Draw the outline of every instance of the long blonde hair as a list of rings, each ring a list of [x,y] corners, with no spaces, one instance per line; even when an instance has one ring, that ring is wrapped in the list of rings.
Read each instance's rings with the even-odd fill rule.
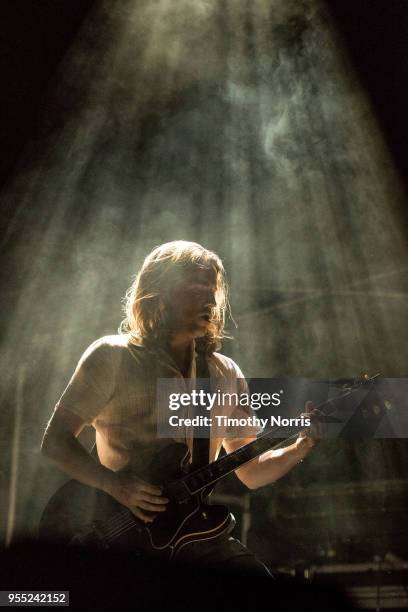
[[[213,252],[206,249],[197,243],[179,240],[166,243],[157,247],[146,257],[140,270],[131,286],[126,293],[124,300],[124,309],[125,317],[120,326],[118,332],[124,334],[129,334],[131,342],[135,344],[154,344],[166,342],[168,331],[166,324],[167,311],[166,306],[166,297],[169,290],[189,272],[197,268],[212,270],[216,273],[216,287],[215,298],[216,302],[206,335],[196,340],[197,349],[207,354],[211,354],[220,348],[222,338],[228,337],[224,332],[226,313],[229,308],[228,299],[228,291],[224,268],[220,258]]]

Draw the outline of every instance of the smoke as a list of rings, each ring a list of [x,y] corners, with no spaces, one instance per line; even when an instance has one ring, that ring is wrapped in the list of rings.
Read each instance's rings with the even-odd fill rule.
[[[121,0],[97,5],[64,59],[53,82],[34,141],[28,144],[17,174],[2,197],[8,210],[13,211],[3,245],[10,291],[3,326],[3,353],[1,359],[5,423],[13,411],[16,371],[23,364],[29,374],[24,390],[24,421],[33,427],[19,447],[37,450],[43,426],[84,348],[98,336],[115,332],[121,318],[120,299],[150,248],[173,239],[195,239],[222,255],[232,284],[232,306],[239,326],[234,347],[226,346],[250,376],[275,375],[345,376],[365,369],[393,377],[405,373],[404,279],[400,270],[408,252],[398,210],[402,194],[373,113],[320,3],[291,0]],[[26,457],[27,479],[21,498],[26,499],[36,464]]]
[[[3,246],[13,245],[8,255],[12,271],[20,280],[20,293],[14,293],[15,321],[34,321],[35,335],[64,332],[78,342],[75,330],[89,329],[89,335],[115,326],[120,315],[119,298],[147,251],[158,243],[176,238],[192,238],[203,242],[224,256],[233,286],[232,298],[237,314],[261,310],[282,297],[289,303],[312,303],[312,296],[327,296],[325,320],[339,321],[333,295],[363,286],[367,291],[376,292],[376,278],[393,272],[407,250],[396,212],[401,195],[372,112],[332,29],[328,16],[318,2],[256,0],[186,2],[122,0],[98,4],[63,61],[51,89],[35,141],[28,147],[18,175],[3,198],[14,211]],[[360,358],[368,363],[376,351],[363,327],[361,295],[353,305],[345,305],[349,327],[365,347]],[[322,320],[310,321],[311,342],[318,354],[328,330]],[[391,330],[382,297],[375,314],[382,339]],[[29,325],[15,329],[13,323],[4,331],[6,340],[20,336],[28,342]],[[303,358],[304,341],[287,349],[294,363]],[[257,369],[256,351],[246,365]],[[345,353],[337,363],[340,370],[347,364]],[[345,348],[330,347],[338,357]]]

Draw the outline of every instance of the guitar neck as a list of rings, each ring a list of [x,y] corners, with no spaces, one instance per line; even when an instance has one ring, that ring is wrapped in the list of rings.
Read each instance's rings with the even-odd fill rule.
[[[181,479],[178,483],[183,486],[184,490],[188,490],[190,495],[196,494],[207,487],[215,483],[230,473],[258,456],[276,444],[276,440],[268,439],[268,448],[265,448],[265,436],[260,436],[255,440],[228,454],[202,467]]]
[[[268,450],[284,446],[288,441],[293,441],[304,428],[299,427],[298,431],[281,442],[276,443],[276,439],[270,438],[266,438],[271,432],[282,428],[278,427],[262,433],[255,440],[199,469],[185,476],[179,481],[171,483],[169,487],[175,497],[181,501],[203,490],[207,487],[214,484],[225,476],[252,460],[264,452]],[[336,398],[326,400],[317,406],[320,412],[319,418],[328,422],[334,422],[341,423],[342,421],[325,413],[323,409],[326,406],[334,407],[336,403],[352,394],[363,386],[370,384],[378,375],[371,378],[365,378],[361,382],[350,387],[347,391]]]

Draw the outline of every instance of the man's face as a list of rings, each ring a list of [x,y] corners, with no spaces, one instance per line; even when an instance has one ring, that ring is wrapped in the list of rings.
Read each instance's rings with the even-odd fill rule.
[[[216,289],[216,274],[214,270],[208,270],[197,267],[196,269],[187,273],[185,277],[174,286],[170,292],[170,296],[168,305],[169,311],[169,321],[172,332],[179,334],[185,334],[192,339],[200,337],[205,335],[209,326],[213,310],[216,305],[215,295]]]

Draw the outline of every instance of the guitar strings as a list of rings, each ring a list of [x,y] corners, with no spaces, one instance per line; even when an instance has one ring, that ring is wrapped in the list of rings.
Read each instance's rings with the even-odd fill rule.
[[[108,529],[113,530],[117,527],[126,522],[131,518],[126,511],[120,516],[112,518],[114,519],[109,519],[105,524]]]
[[[136,523],[132,521],[130,521],[128,525],[125,525],[113,532],[108,534],[105,534],[105,537],[110,540],[116,539],[118,537],[124,533],[135,527],[136,527]]]
[[[123,533],[137,526],[137,518],[132,515],[130,511],[124,510],[107,521],[109,524],[109,529],[107,530],[103,529],[105,537],[109,539],[113,539],[117,537]]]
[[[108,539],[112,540],[129,531],[137,526],[137,523],[131,519],[130,518],[128,523],[123,525],[116,530],[112,532],[108,535]]]
[[[121,522],[124,518],[129,517],[129,511],[126,509],[122,509],[124,510],[121,510],[117,513],[107,520],[105,524],[110,527],[114,527],[116,524]]]
[[[133,519],[129,517],[126,521],[122,523],[118,523],[115,527],[110,529],[110,530],[104,532],[105,536],[108,538],[113,539],[123,531],[125,531],[134,526],[137,524]]]
[[[103,531],[107,534],[109,534],[115,531],[123,525],[128,523],[132,521],[132,519],[129,515],[130,511],[127,510],[123,510],[116,514],[112,517],[106,521],[105,525],[107,529]]]

